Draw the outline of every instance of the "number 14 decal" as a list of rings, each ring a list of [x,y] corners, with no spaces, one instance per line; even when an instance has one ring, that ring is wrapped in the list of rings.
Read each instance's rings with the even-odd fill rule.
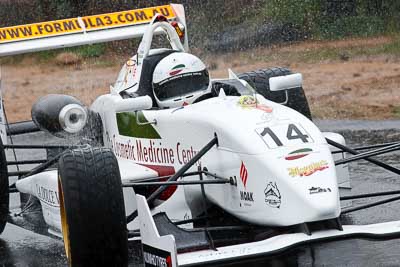
[[[270,148],[275,148],[283,146],[287,146],[305,143],[312,143],[313,141],[311,137],[307,133],[301,126],[294,124],[286,124],[282,125],[276,125],[272,127],[269,127],[256,129],[256,131],[267,145]]]

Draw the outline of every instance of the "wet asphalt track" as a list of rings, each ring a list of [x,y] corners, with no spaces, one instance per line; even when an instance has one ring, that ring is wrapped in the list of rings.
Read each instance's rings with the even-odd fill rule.
[[[400,239],[394,239],[386,241],[378,241],[355,239],[350,239],[342,241],[336,241],[299,247],[277,256],[244,263],[237,263],[236,266],[360,266],[400,266]],[[0,267],[7,266],[67,266],[67,264],[62,241],[30,232],[14,225],[8,224],[4,232],[0,237]],[[369,122],[355,121],[316,121],[323,130],[339,131],[343,133],[350,144],[357,145],[381,142],[395,141],[400,139],[400,121]],[[400,182],[395,175],[362,161],[350,164],[350,169],[354,194],[379,191],[400,189]],[[400,201],[366,210],[356,212],[344,219],[347,221],[362,224],[376,223],[385,221],[400,220]],[[19,136],[14,139],[15,143],[30,143],[39,144],[45,140],[49,141],[49,137],[41,134]],[[130,249],[130,266],[141,266],[137,249],[134,244]],[[379,157],[400,168],[400,152]],[[25,152],[18,154],[18,157],[32,157],[33,152]],[[13,197],[10,204],[15,206],[18,202],[18,198]],[[365,203],[369,200],[356,200],[354,204]],[[51,142],[60,142],[53,138]]]

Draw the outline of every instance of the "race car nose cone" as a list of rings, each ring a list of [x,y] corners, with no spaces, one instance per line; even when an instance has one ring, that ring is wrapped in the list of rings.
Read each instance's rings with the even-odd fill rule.
[[[311,221],[329,219],[338,217],[340,213],[340,206],[338,202],[338,197],[333,196],[322,196],[322,195],[310,200],[310,206],[311,204],[310,210],[313,212],[309,214],[315,217],[315,219],[311,219]]]

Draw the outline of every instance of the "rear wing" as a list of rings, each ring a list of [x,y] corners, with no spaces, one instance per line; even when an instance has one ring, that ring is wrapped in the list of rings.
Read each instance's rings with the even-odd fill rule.
[[[188,50],[188,41],[185,15],[183,5],[177,4],[171,4],[160,6],[133,10],[89,16],[31,24],[0,28],[0,57],[5,56],[60,48],[120,40],[141,37],[145,33],[146,27],[152,20],[156,13],[165,16],[171,22],[176,22],[174,26],[181,34],[181,40],[185,49]],[[160,33],[163,29],[159,29],[154,33]]]

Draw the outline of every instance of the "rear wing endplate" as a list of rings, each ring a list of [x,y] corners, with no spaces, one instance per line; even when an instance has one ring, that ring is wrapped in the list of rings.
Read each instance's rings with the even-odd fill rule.
[[[127,39],[140,37],[144,34],[146,27],[152,20],[155,14],[161,14],[166,17],[169,21],[176,21],[185,33],[182,40],[185,50],[188,50],[188,41],[185,16],[183,5],[177,4],[172,4],[160,6],[112,13],[82,17],[16,26],[0,28],[0,57],[5,56],[75,46]],[[163,30],[159,29],[155,33],[159,33]]]

